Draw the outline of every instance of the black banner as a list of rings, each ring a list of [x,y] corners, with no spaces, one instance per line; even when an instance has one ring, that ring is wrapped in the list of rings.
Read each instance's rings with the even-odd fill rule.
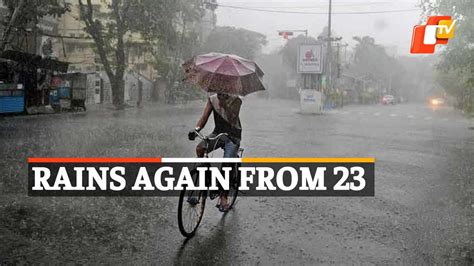
[[[29,162],[28,196],[175,196],[179,195],[183,187],[195,190],[213,190],[227,188],[232,185],[239,187],[239,196],[375,196],[374,185],[375,167],[374,163],[239,163],[201,163],[197,164],[193,163],[41,163]]]

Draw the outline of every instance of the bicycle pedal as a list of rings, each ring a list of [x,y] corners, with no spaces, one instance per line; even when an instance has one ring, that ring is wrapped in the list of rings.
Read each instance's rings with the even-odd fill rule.
[[[209,196],[210,199],[213,200],[219,196],[219,193],[213,193],[211,192]]]
[[[188,197],[187,202],[192,205],[196,205],[199,204],[199,200],[198,199],[193,197],[194,198],[189,198]]]

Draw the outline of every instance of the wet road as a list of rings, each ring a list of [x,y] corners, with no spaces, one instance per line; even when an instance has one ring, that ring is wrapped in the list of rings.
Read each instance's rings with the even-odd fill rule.
[[[433,110],[422,105],[406,104],[391,106],[350,106],[320,115],[302,115],[297,112],[297,103],[278,100],[271,101],[251,99],[244,102],[242,115],[244,156],[255,157],[376,157],[375,198],[239,198],[235,209],[224,216],[209,202],[199,231],[193,239],[185,242],[179,233],[176,222],[176,198],[146,198],[159,206],[145,211],[156,217],[141,225],[140,237],[130,253],[91,246],[95,255],[84,252],[72,258],[65,254],[54,257],[63,261],[79,260],[83,262],[174,263],[244,263],[257,264],[290,263],[385,264],[454,263],[471,264],[474,254],[473,224],[474,130],[469,130],[469,122],[458,113],[448,108]],[[194,103],[186,106],[147,108],[141,110],[131,109],[123,111],[97,110],[82,114],[67,114],[32,117],[14,117],[0,118],[3,176],[2,191],[20,191],[26,187],[26,182],[14,182],[11,177],[24,178],[27,156],[107,156],[148,157],[153,156],[192,157],[195,143],[186,142],[187,131],[193,127],[201,112],[199,105]],[[14,203],[4,195],[1,199],[3,208]],[[42,261],[46,256],[33,258]],[[15,196],[17,201],[25,196]]]

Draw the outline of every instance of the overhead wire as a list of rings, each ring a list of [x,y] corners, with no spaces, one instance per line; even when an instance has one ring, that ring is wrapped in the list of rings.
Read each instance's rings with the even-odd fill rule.
[[[276,10],[275,10],[260,8],[247,7],[228,5],[217,4],[218,7],[221,7],[234,9],[254,11],[263,12],[274,13],[293,14],[316,15],[327,15],[327,12],[320,12],[298,11]],[[333,15],[350,15],[369,14],[373,14],[394,13],[411,12],[416,11],[420,11],[420,9],[399,9],[397,10],[389,10],[367,11],[363,11],[341,12],[332,12]]]

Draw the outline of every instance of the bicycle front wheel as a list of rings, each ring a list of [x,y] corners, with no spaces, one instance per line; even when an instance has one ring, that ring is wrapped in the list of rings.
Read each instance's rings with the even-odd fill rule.
[[[186,237],[192,237],[195,233],[201,222],[204,212],[207,195],[207,191],[195,191],[187,190],[184,188],[181,193],[179,198],[178,207],[178,221],[179,229],[182,235]]]

